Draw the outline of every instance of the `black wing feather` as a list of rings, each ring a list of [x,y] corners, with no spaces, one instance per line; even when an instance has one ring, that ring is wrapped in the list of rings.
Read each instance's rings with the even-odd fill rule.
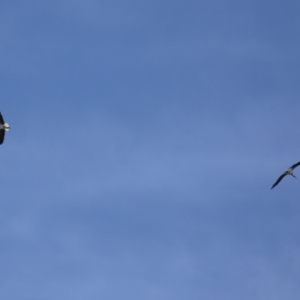
[[[297,163],[293,165],[290,167],[292,170],[298,166],[300,165],[300,162],[297,162]]]
[[[5,134],[5,130],[0,130],[0,145],[3,143]]]
[[[3,117],[1,113],[0,114],[0,123],[3,124],[5,123]]]
[[[288,174],[284,173],[283,173],[277,180],[273,185],[271,188],[272,189],[277,185],[278,185],[281,180]]]

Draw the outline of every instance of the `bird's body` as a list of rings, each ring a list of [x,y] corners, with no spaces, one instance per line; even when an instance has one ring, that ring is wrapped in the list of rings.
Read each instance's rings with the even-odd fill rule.
[[[278,185],[281,180],[287,175],[290,175],[297,179],[297,177],[293,174],[293,170],[298,166],[300,165],[300,162],[297,163],[293,165],[284,172],[277,180],[273,185],[271,188],[272,189],[277,185]]]
[[[9,127],[8,123],[3,123],[5,124],[0,124],[0,130],[3,130],[8,131],[10,127]]]
[[[4,122],[4,120],[2,115],[0,112],[0,143],[1,145],[4,141],[5,132],[9,130],[10,128],[9,124]]]

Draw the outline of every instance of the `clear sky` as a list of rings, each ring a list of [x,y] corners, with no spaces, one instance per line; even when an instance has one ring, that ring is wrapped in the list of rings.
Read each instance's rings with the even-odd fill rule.
[[[289,166],[300,160],[300,1],[238,0],[121,0],[50,0],[1,0],[0,5],[0,110],[11,127],[0,150],[1,180],[0,221],[0,298],[7,300],[130,300],[134,299],[151,300],[298,300],[300,296],[300,182],[291,177],[285,178],[275,189],[269,190],[277,177]],[[300,177],[300,168],[294,173]]]

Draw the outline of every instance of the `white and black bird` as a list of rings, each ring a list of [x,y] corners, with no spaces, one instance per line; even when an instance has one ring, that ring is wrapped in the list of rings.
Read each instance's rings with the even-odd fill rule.
[[[273,185],[271,188],[272,189],[277,185],[278,185],[283,178],[287,175],[290,175],[297,179],[298,179],[293,173],[293,171],[296,167],[300,165],[300,162],[298,162],[296,163],[286,170],[277,180]]]
[[[4,120],[2,115],[0,112],[0,143],[1,145],[4,141],[5,132],[9,130],[10,128],[9,124],[4,122]]]

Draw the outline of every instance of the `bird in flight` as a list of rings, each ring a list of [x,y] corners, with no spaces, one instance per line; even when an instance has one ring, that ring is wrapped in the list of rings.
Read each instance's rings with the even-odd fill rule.
[[[271,188],[272,189],[277,185],[278,185],[283,178],[287,175],[290,175],[297,179],[298,179],[293,173],[293,171],[296,167],[300,165],[300,162],[297,162],[297,163],[293,165],[284,172],[277,180],[273,185]]]
[[[9,130],[10,128],[9,124],[4,122],[4,120],[2,115],[0,112],[0,143],[1,145],[4,141],[5,132]]]

